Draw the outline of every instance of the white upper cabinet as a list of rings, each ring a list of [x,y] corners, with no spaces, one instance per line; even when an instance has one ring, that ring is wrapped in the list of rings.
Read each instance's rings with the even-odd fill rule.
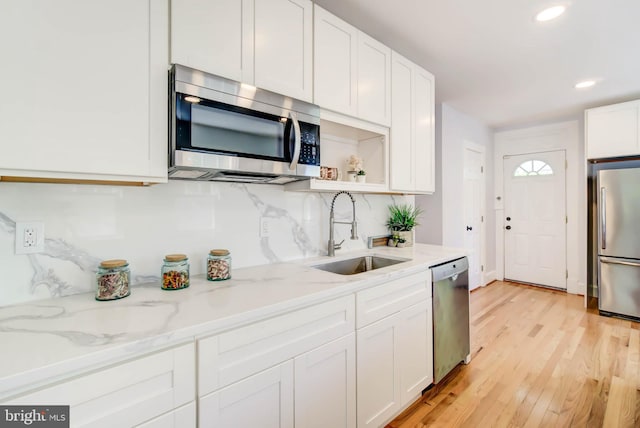
[[[434,139],[435,133],[434,102],[434,78],[430,73],[393,51],[392,56],[392,80],[390,150],[390,186],[392,191],[412,193],[432,193],[435,189],[435,175],[434,166],[435,150]]]
[[[386,126],[390,126],[390,105],[391,83],[390,70],[391,50],[387,47],[340,19],[316,5],[314,14],[314,102],[324,108]]]
[[[415,171],[415,188],[416,192],[431,193],[435,191],[435,120],[434,79],[433,75],[423,69],[418,67],[414,76],[415,88],[415,97],[413,105],[414,109]]]
[[[253,82],[253,57],[252,53],[253,25],[253,0],[171,0],[171,62],[180,64],[238,81]]]
[[[585,111],[586,139],[587,158],[592,159],[639,155],[640,151],[640,100],[612,105],[589,109]]]
[[[180,64],[306,101],[312,101],[313,5],[311,0],[173,0],[172,5],[171,28],[171,62]]]
[[[358,110],[358,117],[362,119],[388,126],[390,125],[391,119],[390,115],[391,109],[390,101],[391,95],[391,49],[360,31],[358,41]]]
[[[312,85],[313,71],[312,67],[313,31],[313,3],[309,0],[255,0],[255,54],[254,58],[255,76],[255,86],[303,100],[312,101]]]
[[[320,7],[316,5],[314,9],[314,102],[324,108],[353,116],[357,115],[357,98],[358,94],[357,81],[357,46],[358,30]]]
[[[6,65],[0,68],[0,79],[5,82],[0,110],[2,121],[0,125],[0,175],[4,178],[49,180],[54,179],[159,182],[167,181],[167,86],[169,9],[168,0],[55,1],[34,0],[27,2],[4,2],[0,16],[0,55]]]

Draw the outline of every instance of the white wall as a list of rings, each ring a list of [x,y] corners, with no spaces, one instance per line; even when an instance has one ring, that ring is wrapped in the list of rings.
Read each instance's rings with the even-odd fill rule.
[[[129,260],[134,284],[158,280],[164,254],[185,252],[190,258],[192,274],[203,273],[206,254],[212,248],[226,248],[231,251],[234,268],[291,260],[326,254],[329,207],[334,194],[286,192],[283,186],[177,181],[144,187],[9,183],[0,183],[0,306],[39,299],[94,291],[94,270],[103,259],[122,258]],[[413,196],[355,195],[359,241],[350,241],[349,226],[336,224],[336,242],[346,238],[343,250],[366,248],[367,236],[387,233],[385,224],[388,214],[388,205],[394,203],[414,203]],[[45,224],[45,251],[39,254],[14,255],[15,221],[39,221]],[[336,200],[336,219],[350,220],[353,213],[349,197],[342,196]],[[260,217],[268,217],[270,236],[261,238],[259,234]]]
[[[446,104],[442,104],[440,108],[440,120],[436,115],[436,120],[440,127],[440,132],[436,136],[436,147],[440,146],[441,153],[436,155],[440,165],[436,170],[436,187],[440,195],[416,196],[416,204],[428,210],[435,210],[440,205],[441,213],[442,245],[456,247],[464,247],[464,239],[465,227],[461,199],[463,191],[463,153],[465,142],[471,142],[486,148],[486,162],[485,166],[487,218],[485,220],[486,234],[485,257],[485,278],[491,279],[494,274],[496,264],[495,259],[495,236],[493,210],[489,209],[493,204],[493,134],[491,129],[479,120],[458,111]],[[416,237],[422,242],[430,242],[425,239],[433,239],[438,237],[435,233],[428,234],[423,232]]]

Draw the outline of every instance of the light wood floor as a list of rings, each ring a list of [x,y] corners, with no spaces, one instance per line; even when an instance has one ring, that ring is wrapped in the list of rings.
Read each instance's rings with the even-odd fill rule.
[[[583,309],[583,297],[513,283],[496,282],[471,293],[471,340],[472,362],[467,366],[459,366],[440,384],[430,391],[387,426],[392,428],[440,427],[640,427],[640,325],[634,322],[599,316],[596,311]]]

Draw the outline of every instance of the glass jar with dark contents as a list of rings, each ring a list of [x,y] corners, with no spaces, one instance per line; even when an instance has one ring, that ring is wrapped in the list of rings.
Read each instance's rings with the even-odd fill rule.
[[[229,251],[225,249],[215,249],[211,250],[207,258],[207,279],[211,281],[217,281],[229,279],[231,278],[231,256]]]
[[[103,261],[99,266],[96,275],[97,290],[95,299],[102,301],[119,299],[130,295],[130,272],[129,265],[126,260],[116,259]]]
[[[189,262],[187,256],[183,254],[170,254],[165,256],[162,268],[162,289],[167,290],[176,290],[189,287]]]

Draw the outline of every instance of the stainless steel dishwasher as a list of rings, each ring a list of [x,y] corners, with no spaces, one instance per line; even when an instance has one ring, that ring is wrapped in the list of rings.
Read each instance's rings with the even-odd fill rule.
[[[464,257],[431,268],[433,277],[433,299],[434,383],[438,383],[456,366],[461,362],[469,363],[470,359],[469,293],[468,266],[468,258]]]

